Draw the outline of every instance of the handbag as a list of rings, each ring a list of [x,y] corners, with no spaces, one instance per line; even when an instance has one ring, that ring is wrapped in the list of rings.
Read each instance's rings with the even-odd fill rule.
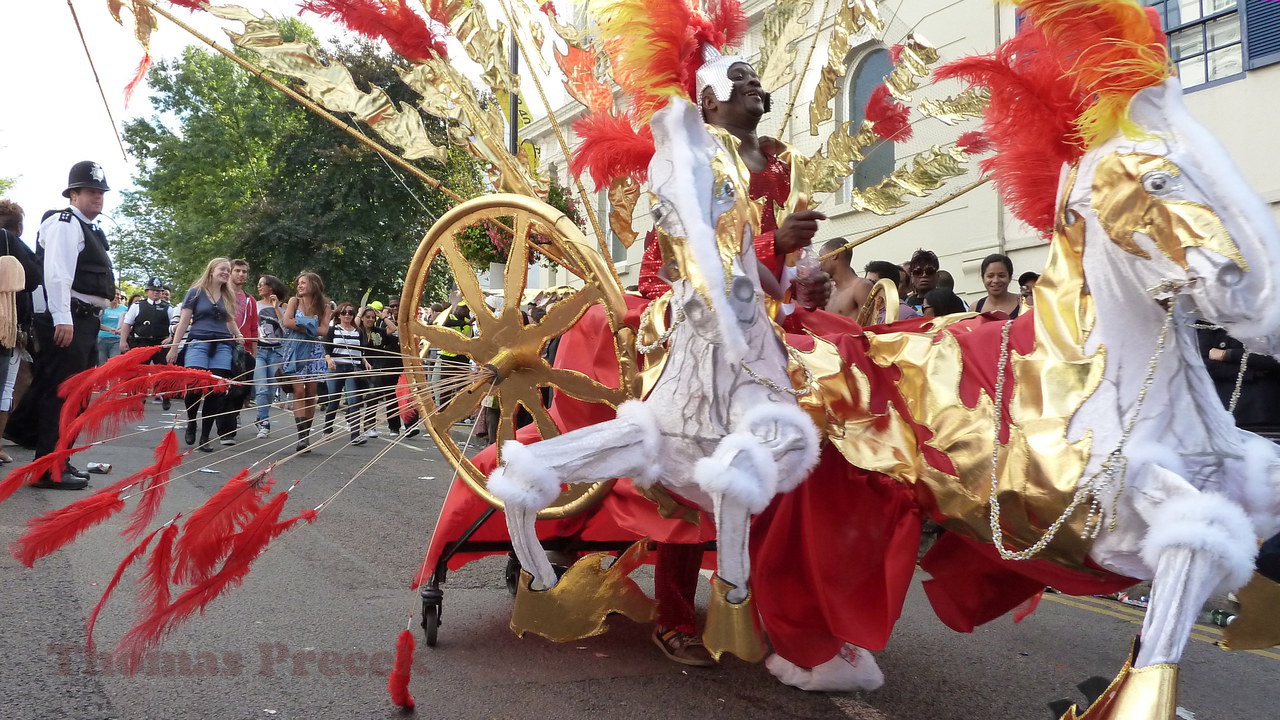
[[[253,358],[250,356],[242,342],[238,342],[233,345],[232,372],[232,377],[239,380],[244,381],[246,374],[251,381],[254,368]]]

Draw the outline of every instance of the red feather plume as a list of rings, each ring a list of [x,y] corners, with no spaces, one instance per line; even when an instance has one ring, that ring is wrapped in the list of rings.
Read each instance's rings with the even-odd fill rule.
[[[411,675],[412,661],[416,646],[416,640],[411,630],[405,629],[399,634],[397,642],[393,668],[388,678],[388,689],[393,703],[398,706],[407,710],[412,710],[415,706],[415,701],[408,688]]]
[[[960,135],[956,141],[956,146],[964,152],[968,154],[982,154],[992,150],[992,142],[980,131],[970,131]]]
[[[184,454],[178,451],[177,435],[171,430],[156,449],[154,464],[127,478],[134,482],[145,481],[140,498],[127,527],[120,534],[137,538],[151,522],[161,506],[172,471],[181,463]]]
[[[66,462],[71,456],[88,448],[90,444],[78,447],[58,450],[34,460],[30,463],[13,469],[0,484],[0,503],[12,495],[20,487],[37,482],[46,472],[56,478],[60,477]]]
[[[990,99],[984,114],[984,132],[997,154],[982,161],[981,166],[992,178],[1006,204],[1014,215],[1046,235],[1052,231],[1059,175],[1062,167],[1077,160],[1084,151],[1074,123],[1083,111],[1088,99],[1064,78],[1066,74],[1057,55],[1048,47],[1045,37],[1034,25],[1025,23],[1018,35],[1003,44],[992,54],[961,59],[939,68],[935,73],[937,79],[957,78],[989,89]]]
[[[118,566],[110,581],[107,585],[102,595],[90,614],[86,626],[86,652],[92,652],[94,646],[93,633],[97,618],[109,598],[120,581],[126,569],[144,554],[151,541],[163,528],[158,528],[149,534],[136,546],[128,553]]]
[[[273,497],[271,501],[259,507],[253,516],[231,540],[229,553],[219,571],[201,580],[185,591],[170,604],[147,617],[125,635],[117,651],[124,656],[126,669],[130,673],[135,672],[147,651],[156,646],[165,635],[198,611],[203,611],[210,602],[242,583],[252,563],[267,547],[270,542],[301,520],[313,520],[316,516],[313,510],[283,522],[276,522],[288,497],[287,491]]]
[[[182,583],[204,580],[231,545],[235,527],[259,510],[261,497],[269,490],[271,484],[265,470],[250,476],[247,468],[232,478],[202,505],[190,514],[184,525],[182,535],[176,544],[177,548],[174,581]]]
[[[56,509],[28,521],[26,533],[11,546],[11,555],[25,566],[32,567],[35,561],[53,552],[72,541],[89,528],[107,519],[124,508],[124,501],[118,497],[118,492],[100,492],[63,508]]]
[[[403,0],[308,0],[301,4],[302,9],[342,22],[351,30],[371,38],[380,38],[386,41],[393,51],[414,62],[422,62],[428,59],[447,57],[447,50],[442,36],[434,31],[424,19],[408,7]]]
[[[67,427],[89,402],[94,394],[105,390],[117,381],[152,372],[167,367],[147,364],[158,350],[154,347],[139,347],[113,357],[98,367],[75,374],[66,380],[59,386],[58,395],[65,399],[59,420],[60,427]]]
[[[722,49],[727,46],[739,46],[746,33],[748,25],[748,19],[739,0],[716,0],[711,3],[709,9],[709,19],[711,26],[715,29],[720,43],[716,49]]]
[[[141,421],[144,417],[148,397],[144,395],[126,395],[114,397],[104,395],[97,398],[67,425],[60,428],[59,448],[65,448],[77,440],[83,432],[90,438],[106,438],[118,435],[121,427],[126,424]]]
[[[909,140],[913,134],[909,119],[909,108],[893,99],[888,87],[882,84],[873,91],[866,106],[864,115],[865,119],[873,123],[872,131],[884,140],[899,142]]]
[[[173,556],[174,543],[179,531],[179,527],[176,522],[167,525],[148,560],[146,569],[139,581],[138,598],[144,608],[149,608],[146,616],[157,614],[170,604],[171,597],[170,588],[174,569]]]
[[[572,127],[582,140],[570,161],[570,170],[578,177],[585,171],[589,173],[597,188],[609,187],[615,178],[630,177],[642,182],[647,175],[648,165],[655,151],[654,141],[651,128],[647,125],[637,131],[632,124],[629,113],[620,117],[609,113],[593,113],[579,117]]]

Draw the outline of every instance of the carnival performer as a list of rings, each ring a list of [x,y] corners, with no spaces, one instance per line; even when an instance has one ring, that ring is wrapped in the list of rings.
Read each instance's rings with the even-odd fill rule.
[[[330,313],[322,279],[317,273],[305,272],[297,277],[294,297],[290,299],[281,317],[281,322],[286,331],[281,375],[290,379],[294,396],[292,408],[298,433],[297,452],[309,452],[310,432],[317,406],[318,385],[327,375],[324,348],[320,338],[320,329],[329,327]]]

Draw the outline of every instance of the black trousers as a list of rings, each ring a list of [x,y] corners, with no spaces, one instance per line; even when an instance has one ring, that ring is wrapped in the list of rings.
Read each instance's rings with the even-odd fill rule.
[[[97,335],[100,325],[98,317],[73,317],[73,339],[68,347],[56,347],[53,337],[54,327],[50,314],[36,314],[33,319],[33,335],[35,342],[33,352],[32,383],[10,420],[10,425],[35,428],[34,444],[36,458],[53,452],[59,440],[59,420],[64,402],[57,394],[58,387],[70,376],[97,366]]]
[[[399,376],[403,368],[398,362],[393,364],[386,364],[375,366],[375,375],[372,379],[370,395],[370,412],[374,414],[373,419],[376,423],[376,412],[378,408],[382,408],[386,414],[389,431],[397,434],[401,428],[401,420],[396,399],[395,391]]]

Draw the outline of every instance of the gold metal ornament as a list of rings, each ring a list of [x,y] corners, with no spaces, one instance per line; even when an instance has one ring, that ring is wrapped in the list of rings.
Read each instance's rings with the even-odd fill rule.
[[[728,602],[727,593],[736,588],[715,574],[711,579],[711,591],[703,637],[704,646],[716,661],[725,653],[732,653],[747,662],[754,663],[763,661],[767,655],[767,649],[764,631],[750,594],[740,603]]]
[[[608,191],[608,196],[611,208],[609,217],[611,230],[616,235],[625,247],[630,248],[639,235],[633,228],[632,224],[634,213],[641,191],[641,185],[633,179],[628,177],[622,177],[614,180]]]
[[[887,324],[895,322],[899,319],[901,302],[896,284],[888,278],[882,278],[875,283],[867,298],[859,309],[859,313],[856,319],[859,324],[865,326],[879,324]]]
[[[829,40],[827,62],[821,69],[810,107],[810,135],[819,135],[818,126],[832,117],[831,101],[839,92],[842,78],[847,74],[846,60],[853,45],[853,41],[862,31],[869,30],[875,33],[883,32],[884,24],[878,14],[875,0],[847,0],[836,16]]]
[[[977,88],[964,91],[954,96],[940,99],[924,99],[918,102],[916,106],[922,115],[936,119],[948,125],[955,125],[969,118],[981,118],[983,112],[989,101],[989,93],[984,89]]]
[[[602,564],[606,558],[613,558],[607,553],[593,553],[580,558],[549,591],[531,589],[532,576],[527,572],[521,571],[510,627],[519,638],[530,632],[556,642],[566,642],[602,634],[608,630],[607,619],[610,614],[620,614],[637,623],[652,623],[657,617],[657,603],[647,596],[629,576],[646,559],[648,540],[642,540],[633,544],[607,568]]]
[[[1242,650],[1261,649],[1280,645],[1280,584],[1255,571],[1250,582],[1237,592],[1241,610],[1234,621],[1224,629],[1224,646],[1230,650]]]
[[[780,0],[764,11],[762,23],[762,41],[760,54],[755,66],[763,88],[780,89],[795,78],[794,64],[796,59],[795,43],[811,30],[805,20],[812,9],[812,0]]]
[[[903,198],[907,195],[926,197],[930,192],[943,186],[947,180],[965,175],[968,171],[967,164],[970,157],[957,147],[953,145],[945,148],[934,146],[916,155],[909,167],[900,167],[878,184],[861,190],[856,189],[851,192],[850,203],[853,207],[882,215],[887,215],[908,204]]]
[[[885,79],[884,83],[895,98],[903,102],[911,102],[910,94],[921,87],[921,80],[929,75],[931,71],[930,66],[938,62],[940,56],[936,48],[924,38],[912,32],[907,35],[902,44],[898,59],[890,73]]]
[[[1141,153],[1111,153],[1099,161],[1093,182],[1092,205],[1103,227],[1114,242],[1130,254],[1146,259],[1151,256],[1134,241],[1134,233],[1143,233],[1166,257],[1187,270],[1186,247],[1201,247],[1232,260],[1243,272],[1250,270],[1247,263],[1213,208],[1194,202],[1165,199],[1146,189],[1144,184],[1150,176],[1161,175],[1166,183],[1176,183],[1182,174],[1179,168],[1165,157]]]
[[[1177,720],[1178,664],[1163,664],[1134,669],[1133,663],[1137,655],[1139,642],[1135,640],[1130,654],[1119,674],[1083,715],[1078,715],[1076,706],[1071,707],[1061,720]]]
[[[453,208],[433,225],[415,253],[402,296],[400,326],[405,355],[411,355],[425,344],[469,358],[489,373],[440,407],[428,388],[422,362],[406,361],[406,368],[424,424],[461,479],[478,495],[500,509],[503,505],[485,487],[486,476],[467,458],[449,432],[456,423],[472,415],[486,396],[492,394],[500,414],[496,442],[498,446],[514,437],[516,417],[521,408],[531,414],[543,440],[557,435],[559,431],[542,403],[539,387],[549,387],[581,400],[615,407],[631,397],[630,389],[635,373],[633,335],[622,326],[625,302],[605,263],[577,226],[560,211],[536,199],[521,195],[488,194]],[[620,387],[610,388],[579,372],[551,367],[541,355],[547,343],[570,328],[585,313],[597,304],[604,310],[615,341]],[[514,229],[503,290],[507,303],[497,316],[488,307],[477,276],[459,248],[460,236],[479,222],[504,220]],[[444,260],[457,282],[463,298],[474,313],[479,335],[469,338],[452,329],[424,323],[418,318],[428,271],[436,257]],[[579,277],[585,285],[553,304],[539,324],[525,326],[519,304],[527,285],[528,264],[536,259],[535,252],[546,256]],[[591,507],[610,490],[613,480],[587,485],[571,485],[553,504],[538,514],[539,519],[566,517]]]
[[[242,22],[245,27],[244,33],[226,32],[234,45],[257,53],[262,67],[302,82],[305,94],[330,111],[350,114],[367,125],[382,139],[402,149],[402,156],[409,159],[429,159],[441,162],[447,160],[447,150],[432,141],[416,109],[393,102],[382,89],[372,86],[368,92],[359,89],[347,68],[338,63],[322,63],[311,45],[304,43],[284,43],[277,21],[269,15],[258,17],[243,8],[234,6],[209,6],[209,12],[222,19]]]

